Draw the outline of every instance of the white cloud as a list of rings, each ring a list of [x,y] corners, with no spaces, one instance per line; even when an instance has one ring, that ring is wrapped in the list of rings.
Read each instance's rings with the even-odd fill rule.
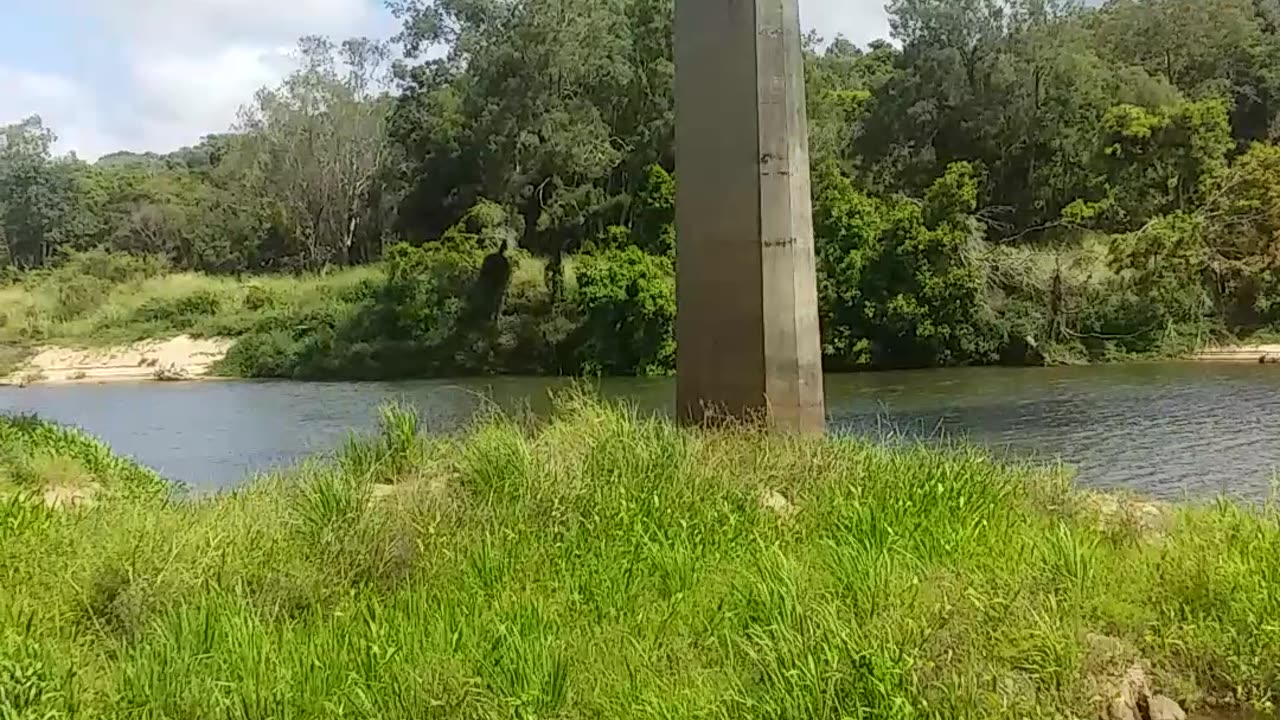
[[[61,75],[29,71],[0,65],[0,105],[0,123],[7,124],[37,114],[41,116],[46,126],[56,131],[58,137],[57,148],[59,152],[75,151],[86,157],[97,157],[116,148],[120,140],[105,130],[92,101],[92,95],[72,79]]]
[[[281,38],[292,39],[307,33],[332,33],[345,34],[362,30],[380,10],[379,0],[63,0],[79,12],[98,17],[117,33],[149,46],[167,46],[203,50],[229,43],[273,42]]]
[[[38,112],[59,135],[58,148],[90,159],[118,149],[166,151],[197,142],[205,133],[225,131],[234,120],[238,109],[260,87],[278,82],[291,68],[289,53],[298,37],[308,34],[388,36],[396,27],[379,0],[47,0],[77,17],[91,19],[103,42],[82,49],[81,68],[75,77],[0,67],[0,123],[10,122]],[[882,0],[801,0],[802,21],[829,39],[840,33],[860,44],[888,33]]]
[[[391,20],[381,8],[381,0],[48,0],[69,15],[89,21],[104,42],[81,48],[75,77],[0,66],[0,123],[10,122],[39,113],[59,135],[58,149],[93,158],[118,149],[166,151],[197,142],[205,133],[225,131],[234,120],[239,106],[250,100],[257,88],[277,82],[293,67],[290,54],[298,37],[309,34],[349,35],[390,33]]]
[[[828,40],[839,34],[858,44],[865,44],[875,39],[887,37],[889,31],[887,14],[884,7],[884,0],[801,0],[801,20],[807,27],[815,29]]]
[[[164,50],[153,50],[140,54],[132,64],[132,85],[136,94],[134,99],[137,134],[151,148],[171,148],[192,143],[201,135],[226,129],[232,124],[241,105],[250,100],[257,89],[275,83],[289,71],[294,63],[289,46],[270,48],[234,45],[204,53],[195,54]]]

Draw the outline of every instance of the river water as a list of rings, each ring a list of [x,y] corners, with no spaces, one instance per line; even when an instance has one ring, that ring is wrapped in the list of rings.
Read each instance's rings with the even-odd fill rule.
[[[1062,461],[1077,468],[1081,484],[1103,488],[1127,488],[1158,499],[1206,498],[1224,494],[1255,499],[1268,498],[1280,463],[1280,367],[1170,363],[1042,369],[970,369],[829,376],[827,384],[832,431],[913,440],[967,440],[1013,456]],[[418,407],[429,430],[444,431],[464,425],[489,398],[504,408],[546,412],[550,393],[569,384],[559,379],[494,378],[477,380],[370,383],[213,382],[182,384],[157,383],[0,388],[0,412],[33,412],[52,420],[78,425],[107,440],[115,449],[205,492],[232,487],[261,472],[334,447],[351,431],[373,427],[377,406],[393,399]],[[650,412],[670,413],[674,405],[672,379],[602,381],[604,396],[625,399]]]

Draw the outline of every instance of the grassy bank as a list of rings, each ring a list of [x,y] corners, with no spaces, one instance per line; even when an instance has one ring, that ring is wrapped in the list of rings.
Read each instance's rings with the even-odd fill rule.
[[[152,471],[129,460],[117,456],[102,442],[75,429],[61,427],[34,417],[0,417],[0,503],[37,497],[55,498],[58,493],[90,493],[103,500],[108,497],[149,498],[165,497],[176,488]]]
[[[566,400],[552,421],[535,429],[497,418],[451,438],[421,438],[411,415],[389,411],[380,437],[350,443],[337,457],[259,481],[232,495],[184,503],[124,495],[87,510],[50,511],[10,501],[0,515],[0,717],[365,718],[685,718],[1003,718],[1088,716],[1099,686],[1134,663],[1147,663],[1157,688],[1193,705],[1212,697],[1267,704],[1279,693],[1280,514],[1226,504],[1172,509],[1155,521],[1142,513],[1101,515],[1055,471],[1005,467],[975,453],[884,448],[849,440],[789,440],[746,432],[695,434],[583,400]]]
[[[192,273],[175,273],[152,259],[95,252],[73,257],[71,261],[50,270],[30,273],[8,287],[0,287],[0,344],[17,347],[45,344],[92,346],[117,344],[187,333],[199,336],[242,336],[265,323],[319,311],[329,306],[342,305],[361,294],[363,287],[379,284],[383,273],[375,266],[322,275],[269,275],[250,278],[223,277]]]
[[[0,289],[0,377],[9,373],[39,345],[79,347],[110,346],[185,335],[233,339],[230,352],[213,370],[227,376],[325,380],[364,380],[504,374],[527,375],[662,375],[674,368],[674,279],[671,258],[630,250],[605,249],[564,259],[563,285],[552,293],[546,262],[514,250],[509,257],[489,254],[455,238],[417,248],[403,245],[389,249],[383,263],[325,273],[231,277],[172,272],[153,259],[97,252],[72,255],[53,268],[26,273]],[[977,323],[961,334],[905,327],[890,318],[836,310],[830,297],[822,303],[825,361],[831,371],[976,364],[1050,364],[1182,356],[1213,342],[1234,343],[1222,325],[1154,321],[1131,295],[1117,289],[1121,279],[1106,266],[1107,247],[1095,241],[1073,251],[1058,253],[975,245],[975,263],[984,270],[969,279],[986,288],[983,312],[959,314]],[[1077,331],[1045,314],[1045,308],[1068,308],[1079,323]],[[832,292],[844,292],[828,278],[823,286]],[[969,349],[949,348],[952,340]],[[1046,295],[1035,288],[1058,288]]]
[[[180,335],[233,338],[237,341],[217,372],[230,376],[311,379],[381,379],[485,373],[552,374],[582,372],[597,348],[583,333],[587,315],[572,296],[577,288],[573,262],[566,265],[565,301],[553,304],[547,287],[544,262],[526,256],[516,257],[505,285],[505,297],[495,318],[473,307],[484,302],[471,287],[484,257],[475,252],[409,253],[398,261],[316,274],[228,277],[172,272],[156,260],[94,251],[78,255],[51,269],[31,272],[0,288],[0,377],[16,370],[37,346],[93,347],[112,346]],[[613,343],[627,343],[625,334]]]

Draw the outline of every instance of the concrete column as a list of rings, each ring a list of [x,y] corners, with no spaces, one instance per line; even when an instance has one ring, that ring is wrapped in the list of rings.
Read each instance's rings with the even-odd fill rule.
[[[675,37],[676,80],[678,367],[678,407],[682,421],[700,423],[712,416],[749,417],[765,413],[779,430],[820,433],[825,426],[810,189],[808,137],[798,0],[676,0]]]

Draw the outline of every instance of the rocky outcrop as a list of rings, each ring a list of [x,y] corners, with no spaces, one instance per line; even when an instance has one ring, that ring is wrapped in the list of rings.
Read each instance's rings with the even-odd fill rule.
[[[1148,706],[1147,720],[1187,720],[1186,714],[1176,701],[1162,695],[1154,695],[1149,699]]]
[[[1091,680],[1094,684],[1094,697],[1098,720],[1186,720],[1186,715],[1177,702],[1168,697],[1154,692],[1147,666],[1137,655],[1136,649],[1119,639],[1101,635],[1091,635],[1086,639],[1089,649],[1088,662]]]

